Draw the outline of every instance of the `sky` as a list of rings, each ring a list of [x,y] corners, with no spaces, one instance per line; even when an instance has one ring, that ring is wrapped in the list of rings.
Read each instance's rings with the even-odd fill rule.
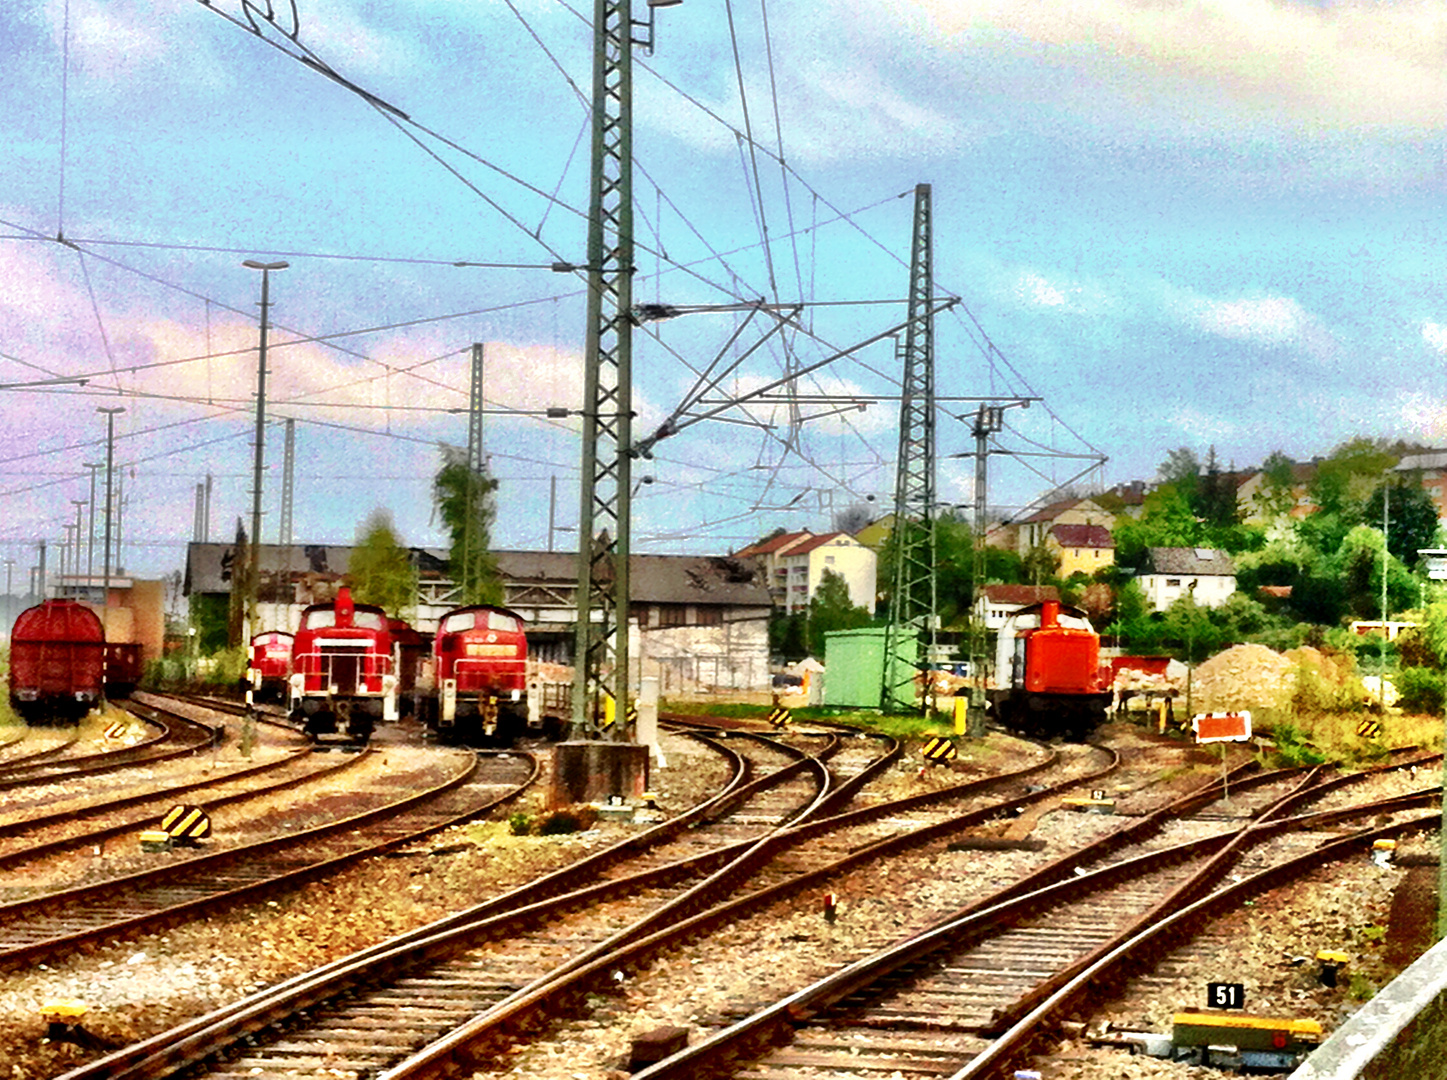
[[[892,508],[901,363],[889,331],[905,322],[916,185],[930,184],[934,294],[957,301],[935,318],[939,501],[973,501],[972,420],[978,399],[1021,400],[992,444],[989,503],[1016,513],[1054,488],[1148,480],[1175,447],[1248,469],[1276,450],[1304,460],[1360,435],[1447,447],[1443,202],[1447,82],[1447,1],[1117,0],[1042,5],[998,0],[691,0],[657,11],[654,48],[634,55],[636,300],[689,308],[634,333],[635,431],[646,433],[674,414],[711,365],[728,372],[710,401],[754,391],[803,366],[795,408],[759,400],[685,427],[635,466],[634,550],[727,553],[778,527],[826,531],[847,508],[879,515]],[[179,570],[194,530],[196,486],[212,478],[209,538],[228,541],[250,516],[261,276],[243,260],[288,262],[271,275],[263,541],[277,538],[284,421],[296,422],[295,541],[346,545],[373,512],[387,511],[404,544],[442,546],[429,492],[443,443],[465,446],[471,345],[485,347],[485,451],[499,485],[495,547],[576,549],[579,422],[541,414],[583,406],[584,281],[551,265],[586,261],[592,10],[574,0],[13,0],[0,9],[0,547],[19,588],[44,539],[52,572],[78,511],[88,533],[92,469],[107,456],[105,408],[114,408],[120,566],[147,577]],[[741,303],[803,305],[792,328],[765,337]]]

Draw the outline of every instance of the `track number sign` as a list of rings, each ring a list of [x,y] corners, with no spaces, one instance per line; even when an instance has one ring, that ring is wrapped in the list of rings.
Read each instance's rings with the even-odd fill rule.
[[[1209,983],[1207,990],[1207,1008],[1226,1009],[1239,1009],[1244,1007],[1244,984],[1236,983]]]

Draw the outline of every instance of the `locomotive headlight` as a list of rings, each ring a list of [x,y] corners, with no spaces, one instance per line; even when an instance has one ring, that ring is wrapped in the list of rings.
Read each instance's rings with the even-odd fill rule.
[[[521,691],[517,689],[513,689],[511,692],[511,701],[518,702],[521,698]]]
[[[291,687],[299,693],[303,690],[304,684],[304,675],[300,673],[294,673],[288,680]]]
[[[382,691],[384,695],[390,694],[396,687],[398,682],[396,675],[384,675],[382,681]]]

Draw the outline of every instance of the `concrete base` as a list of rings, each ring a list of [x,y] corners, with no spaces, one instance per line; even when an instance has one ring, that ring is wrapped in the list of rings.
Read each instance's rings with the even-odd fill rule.
[[[553,749],[553,769],[548,804],[550,810],[582,803],[606,803],[610,795],[638,801],[648,788],[649,748],[641,744],[599,741],[560,742]]]

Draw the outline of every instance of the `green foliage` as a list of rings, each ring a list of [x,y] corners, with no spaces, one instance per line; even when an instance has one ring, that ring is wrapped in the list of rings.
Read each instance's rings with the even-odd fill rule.
[[[1311,743],[1305,733],[1290,724],[1278,724],[1273,731],[1273,740],[1276,745],[1275,755],[1287,766],[1300,768],[1322,764],[1327,760],[1326,755]]]
[[[410,553],[399,541],[388,512],[379,508],[373,511],[363,525],[350,557],[348,575],[356,602],[381,606],[391,617],[400,618],[416,607],[418,575]]]
[[[844,578],[833,570],[825,569],[809,605],[806,628],[806,640],[811,653],[821,658],[825,656],[826,634],[835,631],[861,628],[873,622],[870,613],[864,608],[853,604]]]
[[[787,615],[780,611],[775,611],[771,614],[768,628],[770,656],[792,663],[802,659],[809,654],[806,636],[807,615],[802,612]]]
[[[537,825],[536,832],[541,836],[570,834],[589,829],[596,822],[597,814],[591,807],[579,806],[555,811],[545,816]]]
[[[1378,527],[1382,525],[1384,505],[1386,510],[1386,529],[1390,553],[1407,566],[1415,568],[1420,560],[1419,550],[1435,547],[1439,532],[1439,523],[1435,504],[1422,486],[1420,472],[1408,477],[1398,477],[1392,482],[1380,484],[1367,500],[1364,509],[1365,523]]]
[[[459,584],[463,603],[501,603],[504,599],[501,576],[491,549],[490,531],[495,513],[493,500],[498,484],[485,470],[473,471],[466,460],[466,450],[444,444],[440,447],[442,462],[433,482],[434,511],[451,537],[449,556],[453,577]]]
[[[520,811],[511,814],[508,819],[508,824],[511,835],[518,836],[525,836],[531,833],[533,824],[532,819],[529,815]]]
[[[1362,708],[1363,694],[1359,680],[1352,678],[1337,682],[1325,678],[1313,667],[1303,665],[1296,668],[1293,692],[1290,707],[1297,716],[1358,712]]]
[[[252,588],[250,564],[250,549],[246,532],[242,520],[238,516],[233,550],[234,556],[230,569],[230,588],[224,645],[233,648],[245,645],[244,637]]]
[[[1423,667],[1404,667],[1397,674],[1394,680],[1398,695],[1398,706],[1405,712],[1440,716],[1447,701],[1447,676],[1439,669],[1435,670]]]

